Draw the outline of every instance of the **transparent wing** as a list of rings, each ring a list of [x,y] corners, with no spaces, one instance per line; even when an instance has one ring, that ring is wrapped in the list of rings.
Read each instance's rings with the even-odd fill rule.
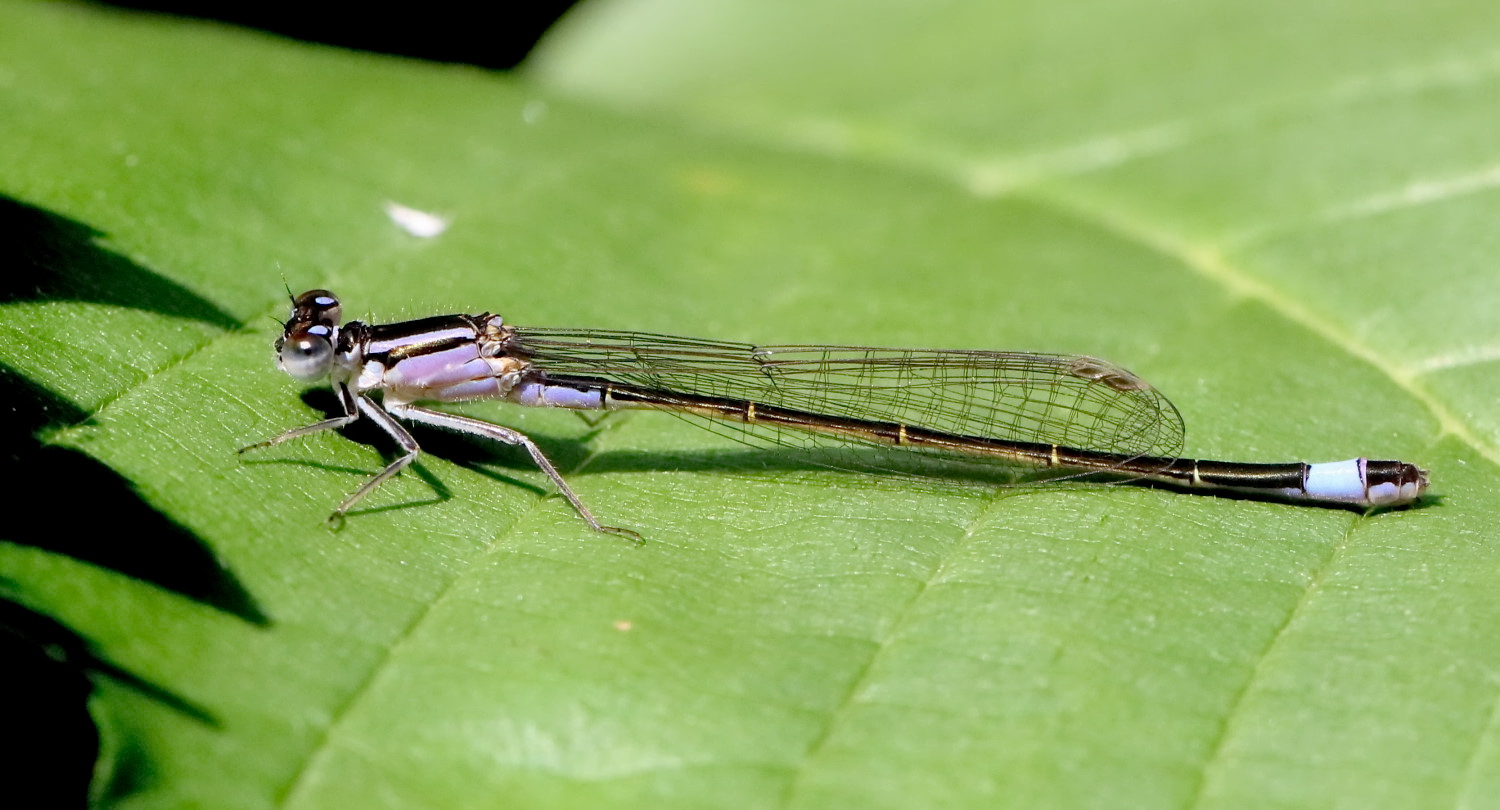
[[[517,327],[510,348],[552,377],[605,379],[650,389],[749,401],[812,413],[923,427],[952,434],[1058,445],[1130,456],[1175,457],[1181,453],[1184,431],[1180,415],[1165,397],[1134,374],[1107,361],[1085,356],[1005,352],[800,345],[755,345],[633,332]],[[824,433],[802,433],[752,424],[714,422],[729,427],[728,436],[754,444],[753,436],[778,444],[815,447],[866,443]]]

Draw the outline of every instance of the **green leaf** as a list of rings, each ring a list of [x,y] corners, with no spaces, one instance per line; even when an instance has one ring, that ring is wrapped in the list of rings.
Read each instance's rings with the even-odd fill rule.
[[[13,602],[50,619],[94,684],[89,706],[103,738],[95,801],[115,806],[352,807],[1492,806],[1500,792],[1500,565],[1494,314],[1500,60],[1493,8],[1483,4],[876,3],[653,0],[585,5],[518,77],[299,45],[225,28],[55,3],[0,7],[0,223],[13,274],[0,302],[0,361],[11,384],[14,520],[0,549],[0,579]],[[521,454],[426,434],[420,467],[384,485],[336,532],[323,518],[390,456],[372,432],[328,433],[238,458],[236,448],[318,418],[328,401],[299,391],[270,361],[286,302],[282,283],[337,290],[350,316],[380,320],[491,310],[524,324],[634,329],[753,341],[1030,349],[1107,355],[1155,382],[1187,416],[1190,454],[1244,460],[1406,458],[1432,470],[1432,495],[1417,509],[1373,515],[1125,487],[949,488],[825,473],[753,472],[724,459],[717,437],[653,413],[618,415],[593,428],[570,415],[478,404],[464,410],[533,434],[600,518],[644,533],[643,548],[590,532]],[[383,210],[390,201],[449,218],[448,231],[426,240],[400,230]]]

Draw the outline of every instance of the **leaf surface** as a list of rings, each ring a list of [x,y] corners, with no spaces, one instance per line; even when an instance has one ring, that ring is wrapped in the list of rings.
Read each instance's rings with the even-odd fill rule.
[[[0,212],[16,277],[0,302],[0,356],[21,414],[12,428],[24,515],[0,547],[0,573],[14,602],[52,618],[86,644],[103,747],[94,791],[100,803],[123,806],[322,807],[1490,806],[1500,793],[1497,569],[1495,237],[1499,49],[1485,4],[1205,4],[767,3],[640,0],[585,5],[521,75],[501,76],[288,43],[230,29],[51,3],[0,8],[0,152],[8,156]],[[332,506],[390,459],[390,446],[370,430],[320,435],[241,458],[236,448],[319,417],[330,404],[274,371],[270,348],[286,306],[282,283],[336,290],[351,316],[380,322],[450,312],[501,311],[510,323],[632,329],[738,340],[1087,352],[1119,361],[1166,391],[1188,418],[1190,454],[1239,460],[1405,458],[1432,469],[1433,493],[1420,509],[1374,515],[1120,487],[946,488],[802,471],[657,414],[614,415],[593,428],[570,415],[477,403],[462,410],[533,434],[601,519],[643,532],[643,548],[590,533],[522,454],[424,432],[420,466],[383,486],[336,532],[322,522]],[[401,230],[384,212],[390,201],[446,217],[451,227],[426,240]]]

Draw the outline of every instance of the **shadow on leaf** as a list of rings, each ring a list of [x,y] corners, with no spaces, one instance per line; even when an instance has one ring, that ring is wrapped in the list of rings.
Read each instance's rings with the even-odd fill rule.
[[[105,465],[70,448],[44,444],[34,437],[43,429],[86,422],[86,416],[75,407],[0,364],[0,386],[13,410],[3,429],[13,468],[26,474],[15,476],[7,488],[12,502],[27,506],[14,512],[5,532],[8,541],[29,545],[115,571],[177,593],[257,625],[265,625],[267,619],[231,573],[222,569],[199,537],[142,501],[131,484]]]
[[[80,222],[0,195],[0,255],[8,270],[0,276],[0,304],[32,300],[72,300],[130,308],[199,321],[227,330],[240,327],[240,321],[205,299],[99,244],[105,234]]]
[[[232,574],[222,569],[199,537],[143,502],[131,484],[105,465],[75,450],[46,444],[39,438],[46,430],[88,423],[89,413],[6,365],[0,365],[0,388],[11,411],[0,426],[0,459],[13,473],[7,476],[7,500],[23,507],[11,510],[4,539],[36,547],[146,581],[259,626],[267,624],[266,617]],[[0,280],[0,305],[32,301],[69,300],[150,311],[229,329],[240,327],[237,319],[204,298],[100,245],[101,231],[0,194],[0,260],[9,269]],[[40,723],[48,726],[49,766],[26,772],[53,774],[47,790],[56,799],[58,763],[71,770],[66,789],[89,784],[99,737],[86,711],[91,675],[100,674],[200,722],[215,723],[206,712],[94,655],[86,638],[8,595],[0,600],[0,655],[35,686],[15,693],[17,700],[32,701]],[[10,594],[24,593],[24,583],[14,583]]]
[[[14,476],[8,492],[11,502],[28,505],[10,520],[6,539],[46,549],[147,581],[256,624],[267,621],[233,576],[220,568],[198,537],[144,503],[130,484],[107,467],[77,451],[45,444],[37,437],[45,430],[87,423],[89,415],[70,401],[0,364],[0,387],[13,411],[0,427],[0,441],[13,468],[26,474]],[[98,244],[105,234],[87,225],[0,194],[0,260],[13,269],[0,280],[0,304],[31,300],[74,300],[153,311],[179,318],[195,319],[224,329],[238,328],[239,321],[198,295]]]
[[[12,774],[48,774],[45,789],[49,806],[87,806],[99,747],[99,734],[86,708],[94,689],[93,678],[104,676],[118,684],[206,725],[218,727],[218,721],[206,710],[99,657],[86,641],[61,623],[18,602],[0,598],[0,660],[6,661],[8,692],[11,701],[7,715],[7,735],[26,744],[13,746],[4,763]],[[112,780],[112,792],[121,785],[135,785],[141,781],[141,774],[117,761]]]

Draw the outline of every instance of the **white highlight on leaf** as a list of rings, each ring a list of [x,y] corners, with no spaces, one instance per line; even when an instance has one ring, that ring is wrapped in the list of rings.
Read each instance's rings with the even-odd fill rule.
[[[978,161],[966,174],[964,181],[969,191],[982,198],[999,197],[1021,187],[1041,182],[1051,177],[1076,175],[1101,170],[1172,150],[1190,143],[1196,137],[1193,128],[1185,123],[1167,123],[1126,133],[1099,137],[1030,155],[1023,160]]]
[[[442,234],[450,225],[449,218],[411,208],[389,200],[384,207],[388,216],[396,225],[412,235],[421,238],[431,238]]]
[[[1500,166],[1492,166],[1482,170],[1454,177],[1415,181],[1395,191],[1371,196],[1329,210],[1322,218],[1327,221],[1334,221],[1359,218],[1422,205],[1489,190],[1500,186]]]
[[[1419,362],[1414,369],[1416,373],[1423,374],[1454,369],[1500,361],[1500,346],[1472,346],[1433,356]]]

